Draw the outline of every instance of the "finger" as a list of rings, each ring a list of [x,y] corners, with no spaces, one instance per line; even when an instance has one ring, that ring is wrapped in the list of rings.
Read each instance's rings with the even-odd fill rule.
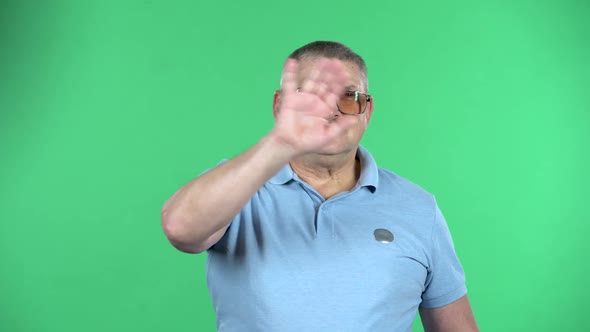
[[[297,60],[291,59],[287,59],[284,66],[283,71],[281,86],[281,90],[288,93],[293,92],[297,89],[297,74],[298,64]]]
[[[339,100],[343,93],[345,89],[346,84],[348,81],[348,74],[344,66],[340,60],[334,59],[326,66],[326,73],[330,74],[326,76],[326,83],[327,89],[323,97],[326,102],[334,105]]]
[[[333,92],[339,95],[344,91],[349,79],[349,74],[344,65],[340,60],[335,59],[332,63],[332,71],[331,82],[330,86],[332,87],[332,92]]]
[[[335,89],[333,88],[330,90],[325,92],[324,96],[323,97],[324,101],[329,105],[334,105],[335,108],[337,104],[340,99],[343,95],[344,91],[344,88],[339,89]],[[338,91],[340,92],[335,92]]]
[[[318,81],[316,85],[316,89],[315,93],[322,99],[325,100],[325,97],[327,93],[329,93],[330,88],[327,82],[322,81]]]
[[[311,93],[315,94],[317,92],[318,84],[319,79],[321,75],[320,68],[322,67],[314,66],[311,70],[308,76],[302,83],[301,88],[302,92]]]
[[[333,69],[331,65],[330,66],[330,61],[323,61],[319,66],[319,71],[322,73],[318,77],[316,81],[316,94],[325,101],[325,96],[330,91],[334,89],[331,85],[333,84],[334,76]]]

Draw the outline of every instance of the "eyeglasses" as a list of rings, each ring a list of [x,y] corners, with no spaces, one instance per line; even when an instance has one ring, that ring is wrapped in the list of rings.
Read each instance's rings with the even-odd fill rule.
[[[370,95],[357,91],[345,91],[343,95],[337,103],[338,110],[344,114],[354,115],[358,115],[363,114],[366,110],[367,104],[371,101],[372,97]]]
[[[358,91],[345,91],[337,103],[337,107],[339,111],[343,114],[352,115],[358,115],[362,114],[366,111],[367,105],[372,99],[372,96],[362,92]],[[300,87],[296,91],[300,92]]]

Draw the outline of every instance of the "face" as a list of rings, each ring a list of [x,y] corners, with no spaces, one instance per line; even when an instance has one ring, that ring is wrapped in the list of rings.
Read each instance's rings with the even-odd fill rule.
[[[354,151],[358,145],[367,127],[371,117],[373,109],[373,101],[367,103],[365,112],[363,114],[355,115],[341,114],[336,108],[333,114],[333,121],[339,121],[346,116],[347,121],[351,120],[355,123],[346,130],[335,140],[329,145],[325,147],[318,153],[324,155],[335,155]],[[345,91],[357,91],[367,93],[366,88],[366,81],[363,77],[359,68],[354,62],[343,62],[346,71],[348,75],[348,80]],[[317,58],[300,61],[299,67],[298,80],[300,85],[309,74],[317,63]],[[280,91],[275,92],[274,105],[273,105],[275,117],[278,113],[280,104]]]

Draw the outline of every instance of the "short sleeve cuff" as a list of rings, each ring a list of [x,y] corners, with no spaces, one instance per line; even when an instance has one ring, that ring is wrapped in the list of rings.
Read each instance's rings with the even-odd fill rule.
[[[467,290],[464,284],[452,291],[440,296],[430,299],[423,299],[423,300],[420,306],[423,308],[430,309],[442,307],[456,301],[467,294]]]

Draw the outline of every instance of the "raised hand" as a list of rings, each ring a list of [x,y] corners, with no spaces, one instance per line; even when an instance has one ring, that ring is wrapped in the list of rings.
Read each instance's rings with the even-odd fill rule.
[[[338,110],[336,105],[345,90],[348,79],[348,75],[343,63],[339,60],[323,58],[302,63],[292,59],[288,59],[284,67],[279,107],[276,117],[276,123],[272,135],[292,150],[296,156],[316,152],[340,137],[344,131],[353,125],[354,121],[352,116],[343,116]],[[305,78],[298,83],[298,76],[305,72]]]

